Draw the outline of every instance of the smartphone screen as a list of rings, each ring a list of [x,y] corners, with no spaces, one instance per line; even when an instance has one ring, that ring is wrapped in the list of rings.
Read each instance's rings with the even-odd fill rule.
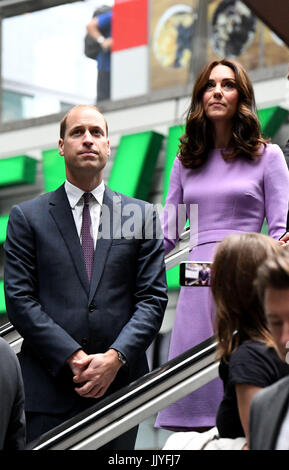
[[[212,262],[206,261],[189,261],[180,263],[180,286],[197,287],[205,287],[210,286],[211,282],[211,266]]]

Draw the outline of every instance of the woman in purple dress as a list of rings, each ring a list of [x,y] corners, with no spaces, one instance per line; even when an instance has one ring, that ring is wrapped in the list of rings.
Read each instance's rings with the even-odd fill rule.
[[[164,210],[164,232],[166,253],[170,252],[177,242],[180,231],[172,238],[172,225],[179,225],[176,214],[179,204],[185,204],[188,217],[197,212],[191,209],[192,205],[198,205],[198,221],[190,220],[191,234],[191,249],[189,259],[195,261],[209,261],[213,259],[215,247],[224,238],[231,233],[260,232],[266,217],[269,235],[277,240],[285,233],[288,207],[289,183],[288,171],[283,153],[277,145],[272,145],[262,138],[258,119],[256,115],[253,87],[247,74],[243,67],[235,61],[225,59],[209,63],[201,72],[195,83],[190,108],[187,116],[185,133],[180,139],[180,151],[174,162],[171,174],[168,194]],[[174,357],[193,347],[214,334],[213,324],[215,313],[215,308],[209,289],[200,287],[183,287],[180,292],[170,344],[169,359]],[[215,380],[159,412],[155,426],[178,431],[185,430],[202,430],[215,425],[217,409],[223,394],[223,389],[220,379]]]

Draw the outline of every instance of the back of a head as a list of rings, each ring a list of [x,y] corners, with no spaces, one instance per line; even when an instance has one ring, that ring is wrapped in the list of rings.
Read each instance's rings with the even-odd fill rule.
[[[100,6],[96,8],[94,12],[94,16],[98,16],[102,14],[106,13],[111,10],[111,7],[107,5],[100,5]]]
[[[270,342],[271,337],[268,331],[264,312],[254,283],[258,267],[262,264],[267,257],[278,252],[280,248],[275,240],[267,236],[256,233],[233,234],[225,238],[219,245],[212,267],[212,291],[216,304],[217,313],[216,318],[216,330],[220,343],[220,355],[225,356],[230,354],[238,345],[247,340],[258,339]],[[234,330],[238,332],[233,342]]]

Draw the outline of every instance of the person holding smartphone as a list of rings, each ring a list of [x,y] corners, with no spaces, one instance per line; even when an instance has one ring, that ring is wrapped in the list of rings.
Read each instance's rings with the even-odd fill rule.
[[[269,235],[278,240],[285,231],[288,207],[289,187],[289,176],[284,156],[279,146],[270,143],[262,137],[256,110],[253,87],[246,71],[237,61],[225,59],[208,63],[196,79],[186,120],[185,133],[180,139],[179,152],[175,159],[171,172],[169,188],[164,209],[164,241],[167,254],[174,248],[182,229],[176,230],[176,236],[171,237],[173,224],[179,225],[177,217],[179,204],[185,204],[188,217],[196,212],[190,210],[193,204],[198,206],[198,221],[190,220],[192,248],[188,259],[195,261],[212,260],[216,245],[230,233],[260,232],[266,217]],[[203,341],[214,334],[213,323],[215,315],[215,306],[208,288],[183,287],[180,293],[171,338],[169,360]],[[223,394],[223,387],[220,379],[216,379],[158,413],[156,426],[179,431],[202,430],[215,425],[216,413]]]

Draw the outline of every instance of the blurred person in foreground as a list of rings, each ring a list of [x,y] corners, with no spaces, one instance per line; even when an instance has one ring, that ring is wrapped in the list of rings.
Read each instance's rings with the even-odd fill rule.
[[[17,450],[23,450],[25,447],[26,439],[25,415],[24,402],[25,402],[23,381],[19,363],[16,355],[9,345],[0,337],[0,355],[1,359],[0,374],[0,446],[0,450],[6,450],[10,451]]]
[[[289,366],[282,361],[278,355],[276,344],[268,328],[266,318],[254,283],[258,267],[270,256],[282,250],[275,240],[265,235],[254,233],[228,235],[219,245],[211,268],[211,286],[216,305],[216,335],[218,340],[217,357],[220,361],[219,373],[224,385],[223,398],[218,409],[216,421],[216,427],[204,433],[188,432],[172,437],[164,449],[182,449],[192,450],[194,446],[202,444],[204,450],[238,450],[247,449],[250,441],[249,430],[249,412],[252,399],[261,389],[271,385],[289,373]],[[183,447],[172,447],[178,440]]]
[[[278,254],[269,258],[260,266],[257,276],[256,284],[259,291],[260,299],[263,304],[269,327],[277,345],[280,357],[288,367],[289,360],[289,247],[285,246]],[[255,450],[289,450],[289,375],[256,395],[252,402],[250,416],[250,449]]]
[[[6,258],[4,278],[7,312],[10,320],[24,339],[19,356],[25,385],[28,441],[32,440],[96,403],[99,399],[115,392],[148,372],[146,350],[156,335],[161,325],[167,301],[163,240],[158,230],[157,215],[151,204],[112,191],[104,184],[103,175],[110,153],[107,122],[95,106],[80,105],[71,109],[62,119],[60,127],[59,153],[64,159],[67,180],[57,190],[16,205],[11,209],[5,245]],[[108,448],[113,449],[133,449],[137,430],[133,429],[116,439]]]
[[[224,384],[224,396],[217,413],[216,423],[220,437],[231,438],[245,436],[249,445],[249,413],[251,400],[259,390],[272,384],[289,373],[289,366],[280,360],[274,340],[268,328],[267,320],[254,283],[258,267],[269,257],[283,249],[270,237],[255,233],[248,233],[239,235],[232,235],[224,239],[219,246],[212,267],[213,276],[212,283],[212,290],[216,305],[217,314],[216,319],[216,329],[218,341],[218,349],[217,356],[220,360],[219,374]]]
[[[286,143],[283,150],[284,154],[288,167],[289,167],[289,138]],[[289,82],[289,65],[288,67],[287,79]],[[289,95],[289,83],[287,83],[287,92]],[[288,96],[287,99],[289,100]]]
[[[252,84],[245,69],[237,62],[230,59],[216,60],[206,65],[195,81],[191,102],[186,121],[185,133],[180,139],[179,153],[175,159],[171,173],[168,193],[164,210],[164,241],[167,254],[174,248],[185,226],[186,217],[182,227],[180,222],[179,209],[184,204],[186,208],[186,215],[190,220],[190,233],[191,247],[189,261],[212,261],[216,245],[231,233],[261,232],[265,217],[268,223],[268,232],[271,237],[277,240],[285,233],[289,195],[289,176],[284,156],[279,146],[272,144],[262,137],[260,125],[256,112],[254,92]],[[171,359],[214,335],[215,304],[211,298],[209,289],[201,287],[182,287],[180,293],[172,331],[169,358]],[[156,426],[167,429],[178,431],[204,430],[215,425],[216,414],[223,395],[223,385],[218,377],[204,386],[159,412]],[[198,206],[198,216],[197,221],[195,215],[194,206]]]

